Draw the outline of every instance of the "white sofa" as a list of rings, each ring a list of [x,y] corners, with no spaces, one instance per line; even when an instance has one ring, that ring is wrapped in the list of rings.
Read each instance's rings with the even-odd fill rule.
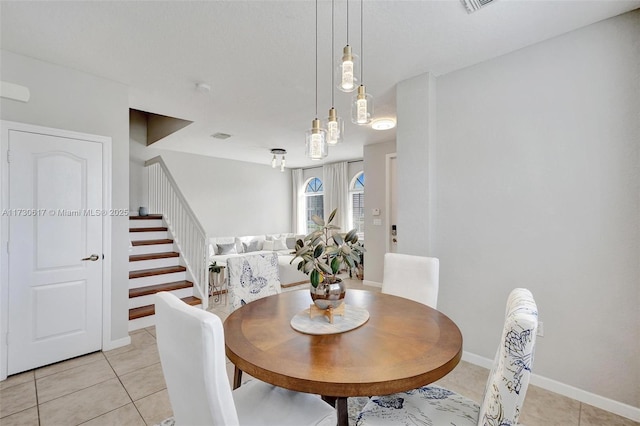
[[[303,235],[297,235],[290,233],[283,234],[273,234],[254,236],[230,237],[218,237],[209,239],[209,260],[214,261],[219,265],[226,265],[226,260],[230,257],[235,257],[253,253],[275,251],[278,256],[280,281],[283,288],[291,287],[309,282],[309,277],[305,274],[297,270],[298,259],[291,264],[290,263],[294,256],[292,253],[295,249],[295,241],[299,238],[303,238]]]

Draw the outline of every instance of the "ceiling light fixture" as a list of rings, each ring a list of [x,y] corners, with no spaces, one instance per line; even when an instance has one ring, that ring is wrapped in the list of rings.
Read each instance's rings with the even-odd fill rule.
[[[328,150],[326,140],[326,131],[320,127],[320,121],[317,117],[318,93],[318,0],[316,0],[315,3],[315,108],[316,118],[312,122],[312,128],[306,131],[305,138],[305,153],[307,157],[313,160],[320,160],[328,155]]]
[[[336,73],[338,77],[338,89],[344,92],[351,92],[357,87],[357,79],[359,64],[359,59],[357,55],[353,54],[351,46],[349,44],[349,1],[347,0],[346,3],[346,44],[343,50],[343,55],[341,61],[336,69]]]
[[[344,129],[344,124],[342,118],[338,117],[336,109],[334,107],[335,103],[334,102],[334,75],[333,71],[334,65],[334,6],[335,0],[332,0],[331,14],[331,74],[332,78],[331,85],[331,101],[332,105],[329,111],[328,117],[326,121],[327,137],[327,145],[335,145],[341,142]]]
[[[364,56],[363,43],[363,0],[361,0],[361,24],[360,28],[361,32],[361,47],[360,52],[362,56],[360,70],[360,81],[361,83],[356,94],[353,99],[352,106],[352,123],[360,125],[365,125],[371,123],[373,112],[373,97],[367,93],[363,81],[363,72],[364,64],[363,60]]]
[[[218,132],[211,135],[212,138],[223,140],[230,138],[232,136],[229,134],[224,133],[220,132]]]
[[[396,126],[396,122],[395,119],[391,118],[381,118],[373,120],[371,125],[373,129],[378,130],[386,130],[394,128]]]
[[[275,148],[270,150],[271,154],[273,154],[273,156],[271,162],[271,166],[272,168],[276,168],[277,164],[277,160],[276,156],[281,155],[280,169],[281,173],[285,171],[285,156],[287,152],[285,149],[277,148]]]

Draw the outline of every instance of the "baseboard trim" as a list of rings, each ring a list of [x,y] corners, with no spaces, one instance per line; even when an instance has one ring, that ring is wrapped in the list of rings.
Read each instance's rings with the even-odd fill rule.
[[[113,350],[114,349],[131,344],[131,336],[127,336],[120,339],[107,341],[103,346],[102,350],[105,351]]]
[[[382,286],[382,284],[377,282],[365,280],[363,280],[363,285],[366,285],[381,288]]]
[[[635,407],[568,385],[536,374],[532,374],[530,383],[544,389],[576,400],[610,412],[640,423],[640,408]],[[472,364],[491,369],[493,364],[493,360],[465,351],[464,350],[462,359]]]

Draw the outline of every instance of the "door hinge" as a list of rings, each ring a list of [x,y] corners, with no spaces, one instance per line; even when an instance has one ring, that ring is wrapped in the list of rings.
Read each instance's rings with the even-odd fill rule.
[[[7,162],[10,163],[12,159],[11,156],[11,151],[9,150],[7,150]]]
[[[7,253],[11,252],[10,251],[10,243],[11,242],[7,241],[6,248]]]
[[[5,339],[5,343],[8,347],[9,343],[9,332],[7,332],[6,335]]]

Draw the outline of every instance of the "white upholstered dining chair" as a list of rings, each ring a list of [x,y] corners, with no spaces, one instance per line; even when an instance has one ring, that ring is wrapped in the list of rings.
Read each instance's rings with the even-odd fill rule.
[[[384,265],[382,289],[382,293],[389,294],[410,299],[427,305],[435,309],[437,307],[437,303],[439,284],[439,260],[436,258],[394,253],[386,253],[384,257]]]
[[[522,408],[530,378],[538,323],[537,307],[530,290],[518,288],[512,291],[508,298],[504,326],[500,343],[485,389],[483,399],[480,405],[473,401],[450,390],[437,386],[425,386],[418,389],[386,396],[373,397],[365,406],[358,416],[356,426],[403,425],[448,425],[457,426],[516,425]]]
[[[209,312],[188,305],[172,294],[160,291],[156,296],[156,334],[161,363],[174,416],[173,421],[176,426],[220,425],[225,426],[241,425],[254,426],[290,425],[294,426],[311,425],[335,426],[337,419],[335,409],[314,395],[289,391],[255,379],[232,392],[227,374],[224,344],[224,331],[220,318]],[[171,419],[163,421],[163,425],[172,424]]]
[[[278,258],[275,252],[262,253],[233,257],[227,259],[228,282],[228,289],[230,293],[231,305],[234,310],[250,302],[267,296],[281,293],[281,285],[279,274]]]

